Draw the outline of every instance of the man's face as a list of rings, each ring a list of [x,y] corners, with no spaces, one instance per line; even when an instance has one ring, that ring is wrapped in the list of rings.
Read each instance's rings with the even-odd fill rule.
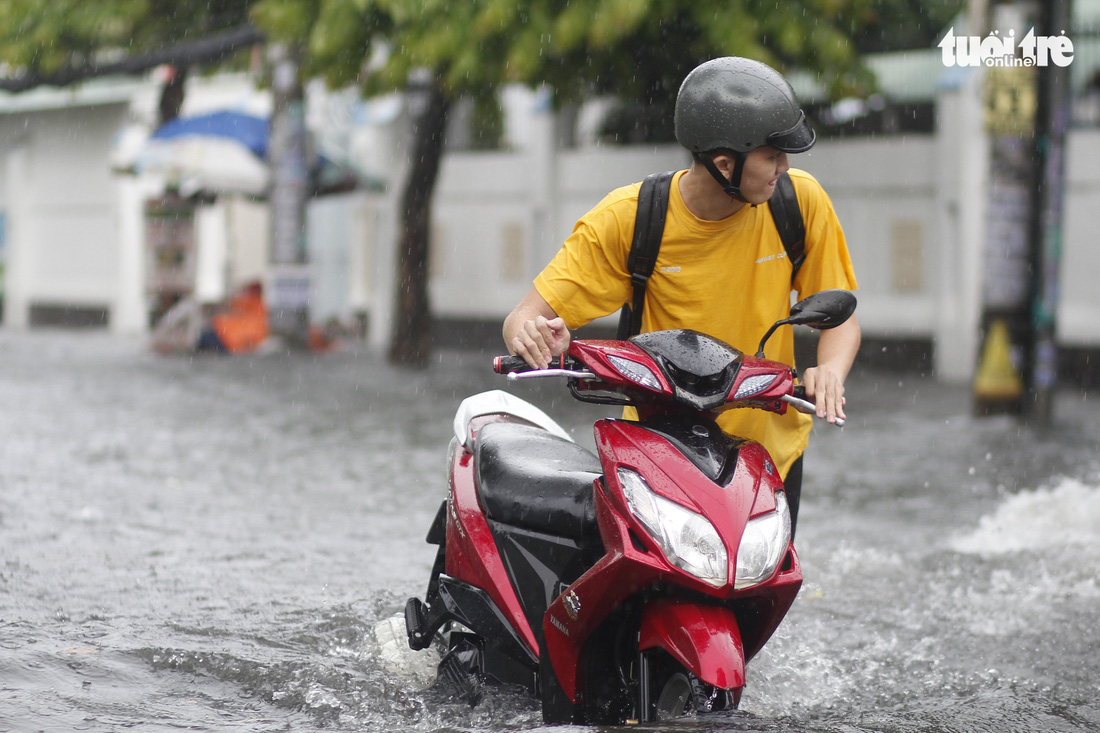
[[[769,146],[753,149],[747,156],[743,169],[740,189],[743,197],[751,204],[761,204],[769,200],[775,189],[776,182],[780,174],[786,171],[790,168],[786,154]]]

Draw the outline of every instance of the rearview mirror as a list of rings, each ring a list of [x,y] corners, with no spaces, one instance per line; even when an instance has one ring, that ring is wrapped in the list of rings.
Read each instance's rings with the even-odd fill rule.
[[[777,322],[770,328],[761,341],[756,356],[763,357],[764,347],[767,341],[778,327],[785,325],[802,325],[821,330],[831,329],[842,324],[849,319],[856,309],[857,301],[855,296],[849,291],[837,289],[823,291],[813,294],[791,306],[789,317]]]
[[[791,306],[790,315],[784,322],[794,325],[802,325],[821,330],[831,329],[847,321],[854,312],[857,304],[855,296],[849,291],[836,289],[818,292]]]

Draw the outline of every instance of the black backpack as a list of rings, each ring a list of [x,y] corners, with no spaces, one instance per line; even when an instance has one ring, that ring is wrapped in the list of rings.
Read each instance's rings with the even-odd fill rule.
[[[617,339],[624,340],[640,332],[647,282],[653,271],[662,239],[671,183],[675,171],[648,175],[643,182],[640,190],[631,249],[627,264],[633,287],[633,301],[624,305],[620,314]],[[769,201],[769,208],[788,257],[792,265],[791,285],[805,258],[805,226],[789,174],[785,172],[779,176],[775,191]]]

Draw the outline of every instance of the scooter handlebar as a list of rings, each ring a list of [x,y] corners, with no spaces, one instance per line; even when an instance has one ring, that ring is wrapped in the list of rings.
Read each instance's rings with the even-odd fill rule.
[[[587,372],[572,371],[565,369],[553,369],[537,370],[529,366],[522,357],[514,355],[501,355],[493,357],[493,369],[495,373],[513,375],[509,378],[519,378],[520,373],[533,372],[538,371],[538,375],[532,374],[528,376],[564,376],[594,379],[594,374]],[[782,399],[795,409],[806,414],[816,414],[816,405],[806,398],[806,391],[804,386],[796,385],[792,395],[786,396]],[[839,427],[844,427],[845,419],[837,418],[833,424]],[[559,361],[560,365],[565,366],[565,358]]]
[[[532,369],[522,357],[513,355],[504,355],[493,357],[493,368],[495,373],[502,374],[519,371],[526,371]]]
[[[551,372],[557,370],[568,370],[576,366],[577,362],[563,355],[553,359],[548,367],[544,369],[530,366],[522,357],[514,355],[493,356],[493,370],[499,374],[507,374],[523,372]]]
[[[506,375],[511,380],[535,378],[566,377],[576,379],[595,379],[596,375],[589,371],[570,368],[576,366],[576,362],[562,357],[557,360],[557,365],[542,369],[534,368],[527,364],[523,357],[513,356],[495,356],[493,360],[493,368],[496,373]]]
[[[806,390],[804,386],[800,385],[794,387],[793,394],[782,398],[786,402],[791,406],[800,412],[807,414],[816,414],[816,405],[806,398]],[[833,424],[839,427],[844,427],[845,423],[845,419],[837,417]]]

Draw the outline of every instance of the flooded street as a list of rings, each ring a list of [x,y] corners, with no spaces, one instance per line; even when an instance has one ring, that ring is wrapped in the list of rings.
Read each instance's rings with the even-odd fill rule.
[[[537,702],[507,690],[494,691],[472,710],[434,690],[420,691],[385,670],[370,630],[423,590],[435,550],[423,539],[445,490],[445,456],[454,410],[465,395],[488,388],[508,389],[537,403],[590,447],[592,419],[603,411],[574,402],[558,383],[511,385],[490,371],[486,355],[445,351],[427,372],[399,372],[365,351],[226,358],[162,358],[140,343],[97,333],[0,333],[0,731],[506,731],[544,729]],[[1009,418],[971,419],[968,392],[911,374],[855,373],[849,382],[848,428],[817,427],[808,453],[798,541],[806,584],[775,638],[747,668],[748,685],[739,712],[659,727],[668,731],[1023,731],[1100,731],[1100,396],[1069,389],[1058,395],[1055,427],[1038,431]]]

